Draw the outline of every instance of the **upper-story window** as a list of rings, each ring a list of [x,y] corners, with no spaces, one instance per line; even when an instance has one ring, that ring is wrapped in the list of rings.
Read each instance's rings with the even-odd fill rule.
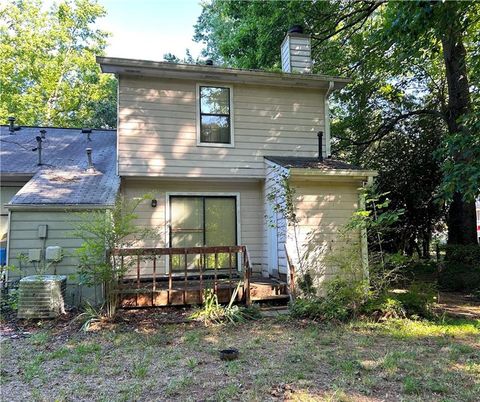
[[[199,103],[198,108],[199,112],[198,121],[198,145],[224,146],[233,146],[232,124],[231,113],[231,87],[210,86],[198,85],[198,99]]]

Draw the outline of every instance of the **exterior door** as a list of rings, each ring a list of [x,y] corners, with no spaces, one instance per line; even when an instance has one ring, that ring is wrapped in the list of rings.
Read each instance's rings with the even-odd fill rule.
[[[272,203],[268,202],[267,211],[268,221],[267,223],[268,227],[267,231],[268,235],[268,266],[269,274],[273,276],[273,275],[278,274],[279,267],[278,266],[278,231],[277,224],[276,213],[273,208]]]
[[[219,196],[170,196],[170,215],[171,219],[170,236],[170,247],[178,247],[221,246],[230,246],[237,245],[236,208],[236,198]],[[189,270],[198,270],[202,264],[203,269],[214,269],[216,264],[217,268],[230,268],[230,259],[228,254],[218,254],[216,263],[214,255],[208,255],[204,262],[199,256],[192,255],[188,257],[187,266]],[[176,256],[172,261],[172,271],[183,271],[185,266],[185,256]],[[236,258],[232,258],[232,268],[236,266]]]

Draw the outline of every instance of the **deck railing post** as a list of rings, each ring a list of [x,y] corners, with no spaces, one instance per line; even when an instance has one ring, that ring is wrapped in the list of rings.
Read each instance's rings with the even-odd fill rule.
[[[205,254],[203,253],[201,254],[200,255],[200,266],[199,264],[200,269],[200,273],[199,277],[200,283],[200,304],[203,304],[203,290],[204,292],[203,285],[203,274],[202,269],[204,265],[205,261]]]
[[[230,247],[229,250],[229,298],[233,297],[232,296],[232,260],[232,251]]]
[[[169,257],[169,263],[168,282],[167,303],[169,305],[171,304],[171,300],[172,282],[172,265],[173,267],[172,260],[172,255],[170,252]]]
[[[244,253],[244,281],[245,301],[246,306],[250,306],[251,302],[250,287],[250,262],[247,248],[245,247],[243,251]]]
[[[214,258],[215,259],[214,264],[214,293],[218,295],[218,287],[217,278],[218,260],[218,255],[217,251],[215,251]]]
[[[153,291],[157,290],[156,289],[156,255],[154,255],[153,260]]]
[[[188,267],[188,257],[187,250],[185,247],[184,256],[184,282],[183,299],[183,304],[186,304],[186,299],[187,285],[188,275],[187,271]]]

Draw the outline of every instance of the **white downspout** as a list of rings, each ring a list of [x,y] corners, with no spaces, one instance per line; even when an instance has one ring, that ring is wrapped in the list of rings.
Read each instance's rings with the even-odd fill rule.
[[[334,82],[330,80],[329,84],[328,89],[325,95],[324,105],[325,133],[325,157],[329,157],[331,155],[330,134],[330,120],[329,105],[329,101],[328,99],[332,92],[333,92],[334,86]]]

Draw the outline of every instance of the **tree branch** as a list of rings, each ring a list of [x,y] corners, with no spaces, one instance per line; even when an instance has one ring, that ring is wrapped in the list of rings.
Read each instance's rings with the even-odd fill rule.
[[[387,1],[379,1],[377,2],[368,2],[369,5],[367,7],[358,9],[341,16],[335,22],[333,26],[333,31],[331,28],[327,28],[312,36],[312,37],[318,41],[313,47],[317,46],[322,42],[327,40],[341,32],[347,30],[354,27],[358,24],[364,24],[365,22],[375,10],[385,3]],[[353,22],[348,20],[355,15],[357,18],[352,18]],[[338,28],[338,27],[342,22],[346,24]]]
[[[430,115],[435,117],[440,118],[446,121],[446,116],[440,112],[435,110],[422,109],[400,114],[396,116],[387,122],[383,123],[375,132],[372,138],[368,140],[364,141],[355,141],[348,138],[338,137],[342,140],[347,141],[352,145],[361,146],[365,145],[369,145],[375,142],[380,140],[391,132],[400,121],[407,119],[413,116],[420,115]]]

